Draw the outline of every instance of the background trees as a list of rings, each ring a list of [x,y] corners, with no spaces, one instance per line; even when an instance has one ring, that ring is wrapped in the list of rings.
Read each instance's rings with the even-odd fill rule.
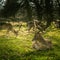
[[[48,28],[51,25],[52,22],[55,22],[57,26],[57,27],[60,27],[60,1],[59,0],[0,0],[4,2],[0,4],[0,6],[1,8],[0,8],[0,17],[3,17],[3,18],[10,18],[10,17],[14,16],[14,18],[17,18],[17,15],[16,14],[18,14],[19,16],[23,14],[24,16],[23,18],[27,18],[25,20],[28,24],[30,26],[30,29],[32,27],[36,28],[34,30],[36,31],[37,34],[38,32],[42,31]],[[14,21],[17,21],[14,19]],[[30,25],[32,24],[33,26]],[[44,41],[44,39],[42,39]],[[19,18],[20,19],[20,17]],[[56,22],[58,22],[56,23]],[[38,32],[37,31],[38,30]],[[47,43],[45,42],[45,43]],[[13,20],[12,21],[13,21]],[[23,20],[22,20],[23,21]],[[31,22],[32,21],[32,22]],[[28,22],[29,22],[29,23]],[[57,24],[58,23],[58,24]],[[40,34],[40,33],[39,33]],[[42,38],[42,37],[41,37]]]

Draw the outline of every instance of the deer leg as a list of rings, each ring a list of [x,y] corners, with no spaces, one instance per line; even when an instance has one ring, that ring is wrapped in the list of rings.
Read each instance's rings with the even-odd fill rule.
[[[9,30],[7,30],[6,35],[7,39],[9,35]]]

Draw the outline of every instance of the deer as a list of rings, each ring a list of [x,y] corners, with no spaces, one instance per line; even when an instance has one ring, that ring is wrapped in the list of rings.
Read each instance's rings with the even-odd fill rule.
[[[36,29],[42,31],[40,32],[44,32],[45,25],[44,27],[43,25],[40,21],[36,20],[32,20],[34,21],[30,21],[27,23],[28,29],[28,31],[30,31],[32,27],[34,32]]]
[[[50,50],[52,47],[52,42],[47,39],[44,39],[41,34],[40,32],[36,32],[34,38],[32,39],[33,43],[33,45],[32,45],[34,49],[40,50],[45,49],[43,50],[48,49]]]
[[[10,31],[14,33],[16,36],[17,38],[18,33],[19,32],[14,29],[13,28],[12,24],[10,23],[4,22],[0,22],[0,30],[7,30],[6,34],[9,34]]]

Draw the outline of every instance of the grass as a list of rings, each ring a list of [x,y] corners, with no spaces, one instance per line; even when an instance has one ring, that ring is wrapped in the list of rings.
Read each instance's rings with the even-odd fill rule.
[[[54,30],[51,30],[50,32],[50,30],[44,34],[45,39],[46,38],[48,38],[52,41],[53,45],[53,48],[51,50],[47,50],[37,51],[33,49],[32,48],[32,39],[34,35],[35,34],[31,33],[27,34],[26,30],[25,32],[18,32],[21,34],[16,38],[12,37],[6,38],[8,37],[3,37],[5,36],[0,34],[0,60],[60,60],[60,30],[56,30],[58,29]],[[1,30],[1,32],[2,32],[2,31]]]

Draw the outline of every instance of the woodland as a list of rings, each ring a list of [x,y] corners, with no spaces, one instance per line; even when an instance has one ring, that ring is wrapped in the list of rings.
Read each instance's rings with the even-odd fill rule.
[[[0,0],[0,60],[60,60],[60,0]]]

